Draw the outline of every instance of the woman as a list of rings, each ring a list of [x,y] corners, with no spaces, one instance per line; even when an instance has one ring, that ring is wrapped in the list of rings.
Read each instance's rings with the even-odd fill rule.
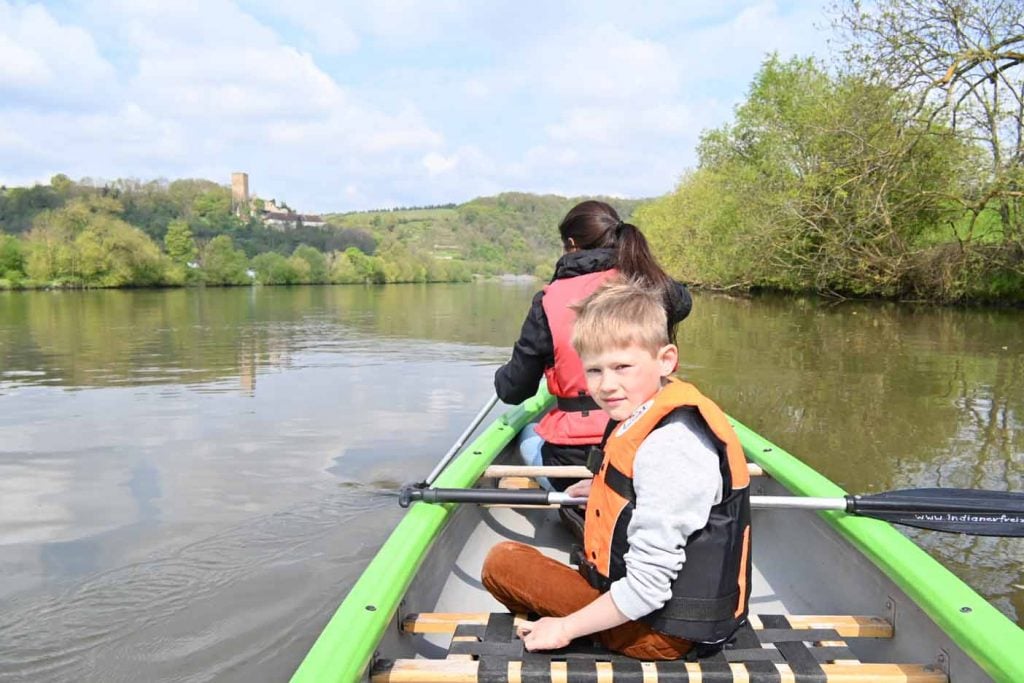
[[[664,291],[670,338],[674,343],[674,326],[690,313],[691,298],[685,286],[673,281],[659,266],[642,234],[634,225],[623,222],[615,210],[604,201],[583,201],[571,209],[560,223],[559,229],[565,253],[557,262],[553,280],[535,296],[510,360],[495,373],[495,389],[499,398],[506,403],[518,403],[533,395],[542,376],[546,376],[548,389],[557,399],[557,406],[544,416],[536,426],[530,425],[521,432],[519,445],[524,462],[529,465],[585,465],[590,447],[599,445],[609,418],[587,393],[582,365],[571,344],[572,326],[576,316],[569,306],[585,298],[606,280],[618,273]],[[573,483],[574,479],[555,479],[551,481],[541,478],[539,482],[547,488],[562,490]]]

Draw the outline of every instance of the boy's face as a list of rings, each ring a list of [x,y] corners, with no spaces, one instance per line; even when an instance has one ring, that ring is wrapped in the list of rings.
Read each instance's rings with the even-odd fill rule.
[[[677,348],[670,344],[662,347],[653,356],[650,351],[634,344],[623,348],[613,349],[582,357],[589,394],[615,420],[620,421],[629,418],[635,409],[653,397],[661,389],[662,379],[672,374],[677,366],[678,354]]]

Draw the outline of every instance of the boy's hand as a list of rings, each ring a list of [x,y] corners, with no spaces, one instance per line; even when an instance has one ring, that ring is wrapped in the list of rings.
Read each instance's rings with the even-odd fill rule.
[[[546,617],[534,622],[528,622],[517,628],[517,634],[523,642],[525,648],[530,651],[557,649],[567,646],[572,639],[565,618]]]
[[[565,489],[565,493],[574,498],[588,498],[591,490],[592,483],[592,479],[583,479],[573,484]]]

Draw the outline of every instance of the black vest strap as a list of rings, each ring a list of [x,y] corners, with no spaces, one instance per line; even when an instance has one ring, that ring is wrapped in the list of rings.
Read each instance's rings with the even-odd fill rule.
[[[712,599],[674,596],[667,601],[659,614],[660,618],[681,621],[718,621],[734,618],[739,597],[739,591],[732,594]]]
[[[605,484],[613,491],[625,500],[635,504],[636,498],[635,490],[633,484],[633,480],[609,463],[606,466],[604,476]]]
[[[570,555],[572,563],[575,563],[581,576],[594,588],[603,593],[609,591],[612,581],[600,573],[594,564],[588,561],[582,549],[578,546],[574,546]]]
[[[596,475],[600,469],[603,463],[604,455],[603,449],[609,437],[619,422],[610,419],[606,427],[599,446],[589,446],[587,450],[587,461],[586,465],[588,469],[592,474]]]
[[[558,409],[564,412],[577,412],[584,413],[584,417],[590,411],[596,411],[601,409],[594,399],[588,395],[584,394],[577,397],[556,397],[556,400]]]

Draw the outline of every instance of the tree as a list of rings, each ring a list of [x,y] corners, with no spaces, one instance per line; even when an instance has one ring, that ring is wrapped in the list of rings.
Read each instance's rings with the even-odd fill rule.
[[[25,256],[21,243],[16,237],[0,232],[0,281],[6,280],[9,286],[19,286],[25,275]]]
[[[291,260],[276,252],[267,252],[255,256],[252,260],[252,267],[256,274],[256,279],[260,284],[273,285],[296,284],[300,282],[300,274],[295,268]]]
[[[295,248],[293,253],[293,257],[301,259],[308,265],[301,269],[308,273],[306,281],[312,283],[324,283],[328,281],[328,267],[326,258],[322,253],[313,247],[303,244]]]
[[[219,235],[211,240],[202,251],[202,267],[207,283],[217,285],[236,285],[249,284],[251,280],[247,273],[248,261],[243,251],[235,249],[230,236],[226,235]]]
[[[355,270],[360,282],[376,284],[382,284],[386,282],[386,275],[383,268],[383,264],[379,258],[367,255],[363,253],[355,247],[349,247],[344,253]]]
[[[737,108],[734,122],[703,135],[699,147],[700,169],[685,178],[675,196],[641,212],[644,219],[653,218],[652,242],[672,253],[685,255],[673,270],[692,280],[722,285],[768,286],[791,289],[895,295],[904,292],[921,233],[941,219],[943,207],[934,197],[947,191],[957,178],[952,162],[959,148],[915,136],[905,122],[903,98],[890,87],[873,84],[855,76],[832,77],[812,60],[794,59],[784,62],[772,55],[755,77],[747,100]]]
[[[112,287],[139,286],[151,286],[163,283],[166,269],[164,258],[156,245],[140,230],[115,217],[109,215],[96,217],[73,241],[80,258],[80,271],[83,284],[87,286]]]
[[[977,169],[978,179],[947,199],[959,203],[970,217],[964,229],[953,234],[962,242],[970,242],[984,224],[983,213],[996,209],[1003,239],[1013,242],[1008,251],[1019,254],[1024,237],[1024,76],[1024,5],[1018,0],[879,0],[869,9],[859,0],[840,0],[835,7],[835,23],[848,42],[844,54],[850,68],[915,97],[914,117],[927,123],[924,133],[944,136],[949,131],[984,149],[988,165]]]
[[[186,265],[194,260],[198,254],[198,250],[187,222],[181,219],[170,222],[164,241],[167,254],[174,263],[181,265]]]
[[[51,177],[50,186],[60,195],[64,197],[68,196],[73,188],[74,184],[68,176],[62,173],[58,173]]]
[[[37,215],[42,212],[60,207],[63,203],[61,196],[50,186],[36,185],[30,188],[12,188],[0,192],[0,228],[6,232],[15,234],[24,232],[30,229]]]

